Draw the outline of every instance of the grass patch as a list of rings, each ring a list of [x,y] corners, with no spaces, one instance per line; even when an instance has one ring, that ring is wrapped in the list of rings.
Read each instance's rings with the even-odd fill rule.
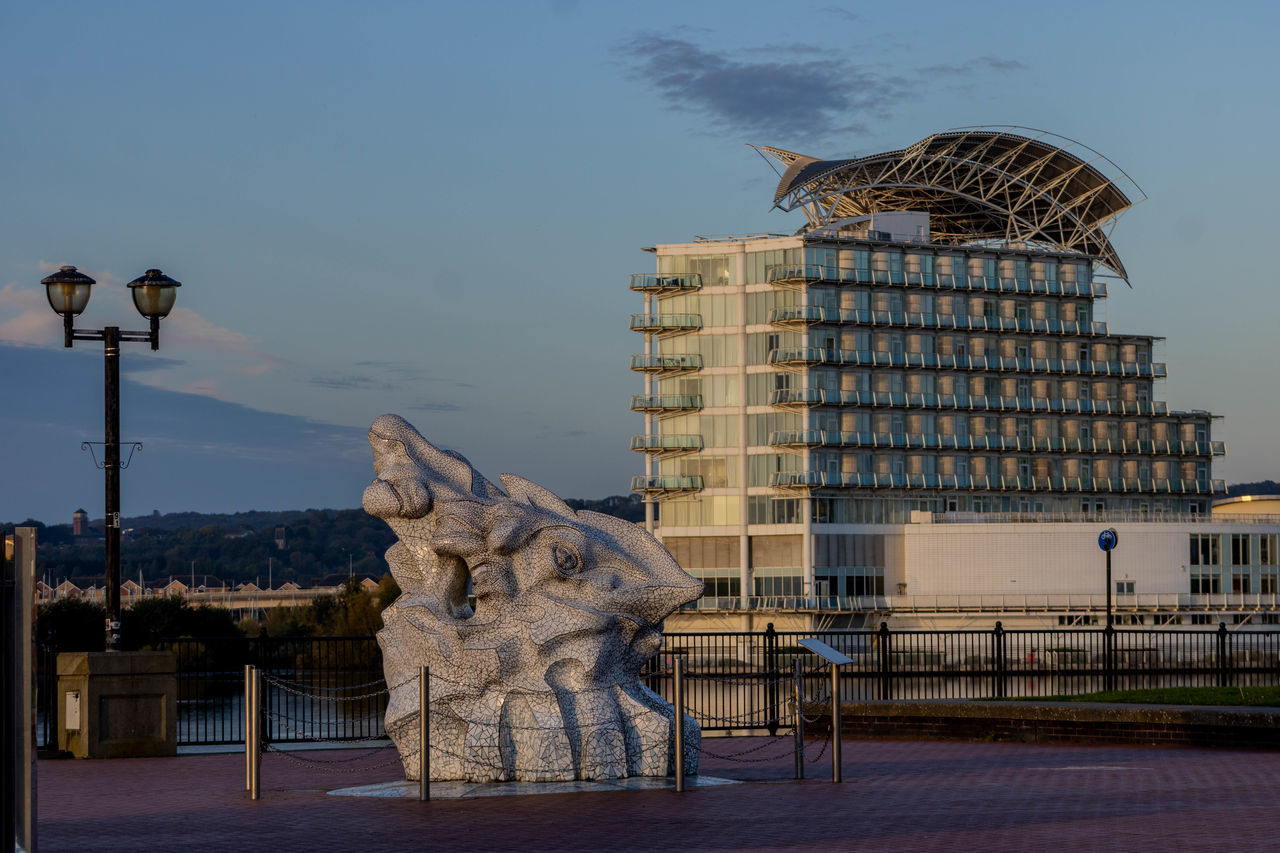
[[[1012,701],[1096,702],[1169,705],[1204,705],[1280,707],[1280,686],[1252,686],[1248,687],[1179,687],[1117,691],[1103,691],[1085,694],[1059,695],[1040,697],[1018,697]]]

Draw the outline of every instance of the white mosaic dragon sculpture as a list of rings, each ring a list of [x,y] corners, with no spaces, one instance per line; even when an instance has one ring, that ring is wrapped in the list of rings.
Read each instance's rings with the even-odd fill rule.
[[[378,634],[390,696],[384,726],[398,748],[408,780],[420,779],[418,667],[430,666],[430,780],[509,781],[559,781],[666,775],[673,772],[674,716],[673,707],[639,681],[640,668],[661,647],[661,621],[678,607],[701,596],[702,584],[685,572],[650,534],[633,524],[603,514],[573,510],[553,494],[520,477],[501,475],[505,492],[486,480],[462,456],[435,448],[401,417],[383,414],[369,429],[376,478],[363,494],[364,509],[388,523],[400,540],[385,555],[403,595],[383,612],[384,627]],[[686,714],[683,756],[687,773],[696,774],[700,740],[698,725]]]

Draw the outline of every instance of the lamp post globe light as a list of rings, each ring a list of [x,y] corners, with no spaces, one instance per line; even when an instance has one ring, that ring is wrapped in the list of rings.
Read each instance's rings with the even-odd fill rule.
[[[149,269],[141,276],[128,283],[137,311],[150,322],[148,332],[124,331],[114,325],[100,329],[74,329],[74,318],[85,311],[95,281],[72,266],[63,266],[60,270],[42,280],[52,310],[64,318],[64,347],[71,347],[74,341],[101,341],[104,346],[104,381],[105,435],[102,467],[105,475],[106,574],[106,650],[118,652],[120,637],[120,469],[119,402],[119,349],[121,342],[149,343],[153,351],[159,347],[159,321],[172,311],[180,283],[156,269]]]

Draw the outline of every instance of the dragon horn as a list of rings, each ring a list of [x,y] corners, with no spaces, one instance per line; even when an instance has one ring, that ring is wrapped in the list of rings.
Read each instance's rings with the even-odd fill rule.
[[[575,517],[575,511],[557,496],[549,491],[521,477],[510,474],[501,474],[500,479],[511,499],[522,502],[567,518]]]

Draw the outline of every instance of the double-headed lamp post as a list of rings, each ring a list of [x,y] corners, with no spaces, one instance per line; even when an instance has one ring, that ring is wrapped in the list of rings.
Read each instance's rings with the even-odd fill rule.
[[[74,340],[103,341],[105,365],[105,432],[104,449],[106,549],[106,650],[118,652],[120,635],[120,465],[119,404],[119,348],[122,341],[150,343],[152,351],[159,347],[159,321],[172,310],[180,283],[156,269],[147,270],[144,275],[128,283],[135,306],[141,315],[149,320],[150,328],[147,332],[125,331],[113,326],[98,330],[73,329],[73,318],[82,313],[87,305],[95,280],[81,273],[73,266],[63,266],[59,271],[43,279],[50,307],[64,319],[65,347],[71,347]]]

